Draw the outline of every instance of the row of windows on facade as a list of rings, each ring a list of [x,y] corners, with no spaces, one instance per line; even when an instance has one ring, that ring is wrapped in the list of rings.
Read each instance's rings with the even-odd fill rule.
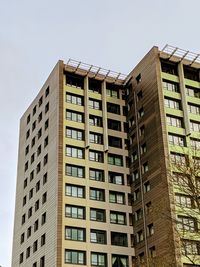
[[[180,153],[172,152],[170,152],[170,158],[171,162],[178,165],[181,164],[179,165],[183,164],[187,164],[189,159],[188,156],[188,155]],[[193,156],[192,159],[195,165],[195,169],[196,168],[200,167],[200,157]]]
[[[86,207],[67,204],[65,206],[65,216],[69,218],[85,220],[86,218]],[[114,211],[110,211],[109,216],[110,220],[108,221],[113,224],[127,225],[127,218],[126,213],[122,212]],[[90,220],[93,221],[101,222],[105,222],[107,221],[106,216],[106,210],[102,209],[92,208],[90,208]],[[129,225],[132,225],[133,221],[132,218],[132,214],[129,214]]]
[[[70,110],[66,110],[66,118],[67,120],[77,122],[84,123],[84,115],[83,113]],[[90,114],[89,117],[89,122],[90,126],[103,127],[103,121],[102,117]],[[121,124],[121,122],[116,120],[110,119],[108,119],[107,122],[108,129],[119,131],[123,130],[122,129]],[[124,122],[124,132],[128,132],[128,123]]]
[[[172,98],[165,97],[165,106],[168,108],[176,109],[178,110],[182,110],[181,103],[181,101],[180,100],[176,100]],[[195,104],[188,102],[188,111],[193,114],[198,115],[200,115],[200,105]]]
[[[163,89],[173,92],[180,93],[180,89],[179,84],[171,81],[165,80],[163,80]],[[185,88],[185,89],[187,96],[193,97],[200,98],[200,88],[197,88],[186,85]]]
[[[84,106],[84,96],[82,96],[70,93],[66,93],[66,102],[72,104],[80,106]],[[98,100],[94,98],[89,98],[88,105],[89,108],[92,109],[98,110],[102,110],[102,100]],[[111,113],[115,113],[119,115],[121,114],[121,108],[119,104],[115,104],[113,103],[107,102],[107,109],[106,111]],[[123,113],[122,113],[125,117],[127,114],[127,110],[126,106],[123,106]]]
[[[81,186],[69,184],[66,184],[65,187],[65,195],[68,196],[79,198],[86,198],[85,190],[85,186]],[[105,196],[105,190],[103,189],[90,187],[89,199],[91,200],[102,201],[106,201]],[[109,202],[111,203],[122,204],[126,204],[125,197],[125,193],[123,193],[115,191],[109,191]],[[132,199],[130,194],[128,194],[128,204],[131,205],[131,199]]]
[[[46,241],[46,234],[43,234],[40,239],[41,240],[36,240],[34,241],[32,246],[29,246],[26,250],[26,259],[28,259],[31,255],[31,248],[33,253],[35,253],[37,250],[38,252],[39,246],[42,247],[45,245]],[[23,251],[21,254],[20,252],[20,263],[24,262],[23,261],[23,253],[24,255]],[[25,242],[24,241],[23,237],[24,238],[23,234],[22,233],[21,238],[21,243]]]
[[[167,124],[170,126],[174,126],[180,128],[184,128],[184,125],[183,118],[175,116],[174,116],[167,114]],[[200,130],[200,125],[199,121],[196,121],[190,120],[190,129],[193,131],[199,132]]]
[[[44,130],[46,131],[48,129],[49,125],[49,119],[47,119],[44,124]],[[42,127],[38,130],[37,135],[37,137],[39,140],[42,135]],[[26,138],[27,140],[30,136],[30,129],[28,129],[26,133]],[[36,128],[36,122],[34,122],[32,126],[32,133]]]
[[[76,165],[66,164],[65,169],[65,173],[67,176],[71,176],[81,178],[85,178],[85,167]],[[105,174],[104,170],[99,169],[89,168],[89,179],[92,180],[104,182],[105,180]],[[124,185],[124,174],[120,173],[113,172],[109,171],[108,174],[108,181],[111,183],[122,185]],[[128,180],[128,177],[127,178]]]
[[[39,144],[36,150],[36,152],[32,153],[31,158],[31,163],[33,163],[35,159],[35,155],[37,155],[39,157],[42,151],[42,144]],[[46,136],[43,142],[43,148],[44,150],[47,146],[49,142],[48,136]],[[25,156],[29,154],[30,150],[30,145],[27,145],[25,149]],[[35,145],[36,143],[35,136],[32,140],[31,144],[31,148],[33,148]]]
[[[184,147],[187,146],[186,141],[186,137],[181,135],[179,135],[168,133],[168,140],[171,145],[176,145]],[[200,149],[200,139],[194,138],[190,138],[190,146],[195,149]]]
[[[48,154],[46,154],[43,158],[43,166],[45,166],[48,162]],[[39,162],[36,167],[36,173],[39,173],[41,170],[42,163],[40,162]],[[25,164],[24,171],[25,169],[25,173],[28,169],[29,167],[29,160],[27,160]],[[32,154],[30,161],[30,165],[31,164],[35,161],[35,154],[36,153]]]
[[[66,84],[70,86],[82,89],[84,89],[84,77],[76,74],[73,74],[67,73],[66,78]],[[120,98],[120,90],[122,93],[122,99],[124,99],[123,95],[123,91],[121,86],[115,84],[109,83],[106,82],[106,92],[107,96],[115,98]],[[94,93],[101,94],[102,92],[102,82],[98,80],[90,78],[88,80],[88,90]]]
[[[66,156],[75,158],[84,159],[85,157],[85,149],[83,148],[74,147],[70,146],[66,146]],[[93,150],[89,150],[89,160],[92,161],[103,163],[104,161],[104,153],[99,151]],[[108,164],[119,166],[123,166],[123,156],[108,153]],[[128,164],[128,160],[127,158],[127,162],[126,166]]]
[[[86,251],[74,250],[70,250],[66,249],[65,252],[65,263],[71,264],[84,265],[88,265],[86,257]],[[108,257],[106,253],[95,252],[91,252],[90,260],[91,258],[90,266],[107,267],[108,267]],[[118,266],[124,267],[128,267],[129,265],[129,263],[128,256],[124,255],[117,255],[113,254],[111,255],[112,265],[113,267]]]
[[[68,138],[71,138],[77,140],[85,140],[85,137],[84,130],[75,129],[75,128],[66,127],[66,135],[64,135]],[[94,132],[90,132],[89,135],[89,139],[90,143],[99,144],[103,144],[103,134],[101,134]],[[108,145],[113,147],[122,148],[122,138],[112,136],[108,135]],[[127,141],[126,142],[127,144]]]
[[[39,109],[42,106],[43,102],[43,98],[45,96],[45,98],[48,97],[48,96],[50,92],[50,88],[48,86],[45,91],[45,92],[44,96],[43,95],[39,98],[38,105]],[[36,114],[37,110],[37,105],[35,105],[32,111],[32,116],[34,116]],[[49,109],[49,101],[45,106],[45,113],[47,113]],[[30,113],[27,117],[27,125],[31,120],[31,115]],[[40,117],[42,117],[42,111],[38,117],[38,121],[40,121]]]
[[[36,182],[35,186],[36,194],[40,189],[40,184],[41,186],[40,180]],[[43,184],[44,186],[47,182],[47,171],[43,176]],[[24,181],[23,187],[25,188],[23,189],[26,189],[28,185],[28,178],[26,177]],[[34,187],[33,186],[29,192],[29,198],[30,200],[33,196]],[[30,183],[34,178],[35,177],[34,170],[30,173]]]
[[[200,81],[200,78],[199,69],[194,68],[184,65],[183,66],[184,78],[187,79],[195,81]],[[173,62],[161,60],[161,68],[162,72],[163,72],[174,75],[178,76],[178,64]]]

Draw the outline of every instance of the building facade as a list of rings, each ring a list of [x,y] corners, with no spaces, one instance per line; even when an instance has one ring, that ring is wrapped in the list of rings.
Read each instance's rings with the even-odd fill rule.
[[[122,266],[127,267],[136,266],[200,266],[200,249],[198,239],[198,218],[194,218],[195,222],[179,211],[176,201],[181,201],[186,196],[175,183],[170,183],[169,166],[189,153],[190,144],[199,145],[198,133],[200,128],[200,86],[198,58],[188,60],[185,56],[176,55],[177,50],[161,51],[154,46],[128,76],[73,61],[66,63],[59,61],[36,98],[21,118],[20,129],[19,151],[13,248],[12,267],[23,266],[40,267],[61,266]],[[188,236],[180,236],[174,217],[178,219],[183,225],[189,220]],[[186,246],[182,248],[183,241]]]

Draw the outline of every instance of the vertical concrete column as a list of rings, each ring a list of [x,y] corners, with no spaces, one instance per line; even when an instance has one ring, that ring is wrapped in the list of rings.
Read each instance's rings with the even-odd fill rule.
[[[103,120],[103,128],[104,144],[104,150],[105,152],[108,151],[108,136],[107,119],[107,109],[106,94],[107,96],[106,91],[106,83],[104,80],[102,83],[102,104]]]
[[[88,148],[89,148],[89,102],[88,93],[89,87],[88,76],[86,76],[84,80],[84,103],[85,115],[84,113],[85,119],[85,147]]]
[[[179,81],[181,97],[182,101],[183,116],[185,128],[186,136],[189,136],[190,134],[190,128],[188,112],[187,98],[186,94],[184,78],[183,64],[181,63],[179,63],[178,68]],[[189,141],[188,139],[187,142]]]

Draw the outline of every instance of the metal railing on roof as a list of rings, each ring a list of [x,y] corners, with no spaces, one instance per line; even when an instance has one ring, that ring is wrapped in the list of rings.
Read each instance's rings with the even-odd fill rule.
[[[191,62],[190,65],[192,65],[194,63],[200,63],[200,54],[195,53],[187,50],[181,49],[177,47],[172,46],[167,44],[161,51],[169,55],[169,59],[173,56],[180,58],[180,62],[181,61],[185,59],[190,61]]]
[[[94,77],[98,76],[96,75],[100,75],[104,76],[104,78],[108,77],[112,78],[116,81],[118,80],[122,80],[124,81],[127,76],[127,75],[110,70],[105,69],[94,65],[92,65],[78,61],[71,59],[70,58],[66,64],[66,66],[73,67],[75,72],[79,69],[82,70],[86,71],[88,75],[89,72],[94,74]]]

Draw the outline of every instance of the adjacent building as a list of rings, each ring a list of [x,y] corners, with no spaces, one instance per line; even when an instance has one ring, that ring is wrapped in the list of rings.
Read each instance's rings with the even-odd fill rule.
[[[12,267],[22,266],[39,267],[89,266],[128,267],[153,266],[157,267],[168,266],[200,266],[200,246],[198,238],[198,216],[187,216],[178,208],[178,204],[194,209],[187,195],[178,188],[179,181],[171,182],[169,173],[171,164],[185,160],[191,148],[200,148],[200,81],[198,55],[166,45],[163,51],[154,46],[128,76],[124,75],[71,60],[66,63],[59,61],[35,99],[21,118],[20,128],[19,152]],[[184,224],[187,233],[183,235]]]

